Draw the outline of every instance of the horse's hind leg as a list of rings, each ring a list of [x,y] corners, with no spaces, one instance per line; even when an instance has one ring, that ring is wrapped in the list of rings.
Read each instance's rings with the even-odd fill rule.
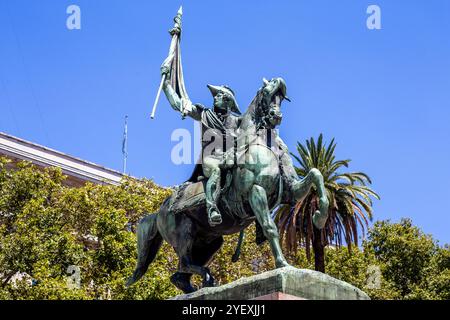
[[[322,229],[325,225],[328,217],[328,212],[329,202],[327,197],[326,190],[324,184],[323,176],[318,169],[312,168],[308,173],[302,180],[296,180],[292,182],[291,186],[291,190],[295,199],[298,201],[302,200],[309,192],[313,184],[315,185],[319,198],[319,210],[316,211],[313,216],[313,223],[318,229]]]
[[[196,290],[191,284],[191,280],[192,274],[190,273],[176,272],[170,278],[171,283],[181,290],[185,293],[190,293],[195,291]]]
[[[203,279],[203,287],[210,287],[215,286],[215,281],[213,277],[210,272],[209,268],[207,266],[211,261],[214,255],[221,247],[223,243],[223,237],[221,236],[216,238],[215,238],[210,241],[204,242],[206,241],[197,241],[194,245],[192,251],[192,262],[196,265],[202,266],[202,267],[206,268],[210,278]]]
[[[273,254],[275,259],[276,267],[278,268],[282,267],[289,266],[283,255],[279,241],[279,236],[276,225],[270,216],[266,192],[263,187],[255,184],[251,189],[249,202],[252,209],[255,215],[263,230],[264,235],[268,240]]]
[[[203,280],[203,283],[209,283],[211,276],[207,267],[196,264],[193,258],[193,250],[196,233],[193,227],[192,221],[188,218],[185,218],[181,224],[180,222],[181,229],[177,230],[177,239],[174,248],[179,258],[179,265],[178,272],[171,277],[172,283],[184,292],[187,293],[194,291],[190,283],[190,275],[197,274],[201,276]]]
[[[179,273],[196,274],[200,275],[202,278],[204,286],[210,286],[214,284],[214,280],[210,273],[209,268],[196,264],[192,256],[192,245],[191,248],[187,248],[181,252],[177,251],[180,260],[179,263]]]

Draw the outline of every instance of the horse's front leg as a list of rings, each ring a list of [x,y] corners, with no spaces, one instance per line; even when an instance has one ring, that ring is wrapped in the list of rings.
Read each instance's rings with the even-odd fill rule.
[[[270,212],[268,206],[266,191],[260,186],[254,184],[250,192],[250,200],[249,198],[250,205],[255,215],[257,220],[262,227],[265,236],[268,240],[273,254],[275,259],[276,267],[278,268],[282,267],[289,266],[288,262],[284,258],[279,241],[279,236],[276,225],[270,216]]]
[[[325,187],[323,177],[319,170],[313,167],[308,173],[304,179],[300,180],[294,180],[291,185],[292,190],[294,197],[297,201],[304,199],[309,192],[313,184],[315,185],[318,193],[319,199],[319,210],[317,210],[313,216],[313,223],[318,229],[322,229],[325,225],[328,217],[328,212],[329,202],[327,196]]]

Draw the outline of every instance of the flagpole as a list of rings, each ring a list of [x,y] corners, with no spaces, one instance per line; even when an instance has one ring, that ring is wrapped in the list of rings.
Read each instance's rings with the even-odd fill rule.
[[[127,164],[127,159],[128,153],[127,148],[128,136],[127,127],[127,123],[128,115],[125,116],[124,132],[122,148],[123,160],[123,174],[126,174]]]
[[[175,48],[177,44],[177,42],[179,38],[179,33],[175,32],[169,31],[171,33],[172,37],[172,38],[169,50],[169,54],[165,61],[164,60],[163,65],[169,65],[171,64],[175,54]],[[158,88],[157,94],[154,102],[150,118],[154,120],[157,105],[159,100],[160,94],[164,84],[164,82],[166,79],[166,74],[164,74],[161,79],[160,84]],[[177,30],[175,29],[181,30],[181,28],[182,6],[181,5],[174,19],[174,28],[170,30]]]
[[[151,119],[154,119],[157,105],[159,100],[160,95],[164,82],[166,78],[166,75],[164,75],[161,79],[158,91],[157,90],[157,95],[154,103],[151,115]]]

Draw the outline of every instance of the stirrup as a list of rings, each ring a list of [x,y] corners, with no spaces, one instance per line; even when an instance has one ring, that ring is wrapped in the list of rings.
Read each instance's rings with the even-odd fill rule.
[[[208,210],[208,221],[211,226],[214,226],[222,223],[222,217],[217,207],[215,206],[211,206]],[[211,215],[212,215],[213,212],[215,212],[217,213],[213,216],[218,220],[213,220]]]

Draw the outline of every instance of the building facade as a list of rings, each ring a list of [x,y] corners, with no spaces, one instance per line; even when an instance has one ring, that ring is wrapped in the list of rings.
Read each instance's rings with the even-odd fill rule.
[[[87,182],[91,182],[97,184],[109,184],[118,185],[123,177],[123,174],[119,172],[66,154],[10,135],[0,132],[0,157],[6,157],[12,161],[7,165],[13,169],[19,161],[29,161],[38,167],[43,168],[51,166],[58,167],[62,169],[63,174],[67,176],[65,184],[72,187],[78,187],[83,185]]]

